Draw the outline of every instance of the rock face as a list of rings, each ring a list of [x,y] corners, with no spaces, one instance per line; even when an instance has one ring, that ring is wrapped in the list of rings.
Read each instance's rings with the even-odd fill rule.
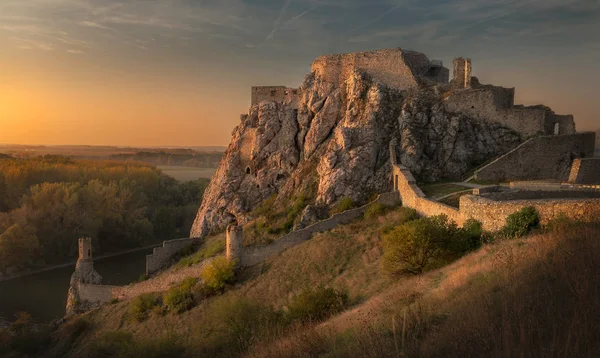
[[[428,83],[417,88],[401,89],[376,80],[366,72],[355,69],[341,73],[344,77],[338,84],[327,81],[327,68],[320,68],[305,78],[296,101],[263,101],[251,107],[247,116],[242,116],[242,122],[234,129],[231,142],[207,190],[191,232],[191,237],[203,237],[211,233],[222,230],[235,218],[241,225],[252,219],[251,211],[264,200],[276,195],[279,202],[285,203],[300,195],[310,198],[309,204],[328,209],[342,198],[349,197],[358,203],[364,203],[374,194],[392,190],[389,144],[392,139],[397,140],[398,159],[422,181],[435,181],[443,178],[458,179],[473,167],[514,147],[520,142],[520,135],[500,125],[470,118],[462,114],[444,112],[443,93],[450,90],[450,85]],[[341,71],[337,70],[336,82]]]

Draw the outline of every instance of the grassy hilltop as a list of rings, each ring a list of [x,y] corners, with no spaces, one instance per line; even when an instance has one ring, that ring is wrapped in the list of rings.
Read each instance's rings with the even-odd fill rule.
[[[600,318],[600,274],[598,263],[600,224],[586,224],[558,221],[546,228],[533,229],[527,236],[509,239],[507,234],[478,236],[481,247],[456,260],[465,250],[445,247],[443,235],[474,238],[446,223],[417,220],[410,209],[398,208],[385,213],[375,207],[361,220],[315,236],[310,240],[237,275],[237,282],[212,291],[189,278],[167,292],[110,304],[89,313],[71,318],[57,329],[35,327],[25,318],[0,335],[0,346],[35,354],[36,348],[52,355],[145,357],[196,356],[303,357],[308,356],[433,356],[592,356],[600,351],[600,329],[596,323]],[[421,225],[441,233],[441,243],[420,274],[405,273],[411,258],[401,268],[390,269],[390,252],[407,252],[406,246],[393,246],[400,234],[418,239]],[[179,270],[198,261],[192,258],[215,255],[222,250],[223,235],[208,240],[199,251],[169,270]],[[511,223],[512,228],[529,228],[526,214]],[[423,248],[433,243],[414,240],[411,247]],[[210,271],[213,279],[228,269]],[[20,346],[19,339],[27,340],[28,345]]]

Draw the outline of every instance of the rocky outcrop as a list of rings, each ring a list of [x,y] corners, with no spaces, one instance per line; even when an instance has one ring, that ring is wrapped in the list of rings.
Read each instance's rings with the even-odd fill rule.
[[[398,157],[401,164],[410,169],[421,181],[435,181],[443,178],[458,179],[473,167],[514,147],[520,142],[520,135],[500,125],[472,119],[463,114],[445,112],[442,94],[449,90],[449,85],[422,86],[418,89],[402,90],[374,79],[365,72],[354,70],[346,74],[341,85],[329,82],[321,75],[325,68],[308,75],[299,90],[300,96],[293,104],[288,100],[277,102],[263,101],[251,107],[249,113],[233,131],[232,140],[207,190],[191,232],[191,237],[201,237],[223,229],[235,217],[241,225],[252,219],[251,211],[266,199],[277,195],[277,202],[286,202],[301,195],[310,199],[306,203],[328,209],[342,198],[349,197],[358,203],[364,203],[374,194],[388,191],[392,189],[389,144],[394,138],[398,143]]]

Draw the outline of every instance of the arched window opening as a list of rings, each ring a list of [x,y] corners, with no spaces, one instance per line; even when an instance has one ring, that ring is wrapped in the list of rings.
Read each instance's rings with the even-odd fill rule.
[[[251,174],[251,170],[250,167],[246,167],[246,174]]]

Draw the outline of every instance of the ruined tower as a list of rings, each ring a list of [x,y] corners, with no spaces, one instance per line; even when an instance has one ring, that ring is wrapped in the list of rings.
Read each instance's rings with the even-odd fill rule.
[[[234,223],[227,226],[226,233],[226,257],[229,262],[235,260],[236,264],[236,268],[240,266],[242,253],[243,231],[242,227],[237,225],[237,223]]]
[[[469,88],[471,85],[471,73],[472,69],[471,64],[471,59],[467,58],[460,57],[454,59],[453,65],[453,83],[459,88]]]
[[[78,239],[78,258],[74,272],[71,277],[67,300],[66,310],[66,314],[69,315],[82,311],[82,307],[83,303],[80,296],[80,287],[82,284],[93,285],[101,285],[102,277],[94,270],[92,256],[92,242],[91,238],[87,237]]]

